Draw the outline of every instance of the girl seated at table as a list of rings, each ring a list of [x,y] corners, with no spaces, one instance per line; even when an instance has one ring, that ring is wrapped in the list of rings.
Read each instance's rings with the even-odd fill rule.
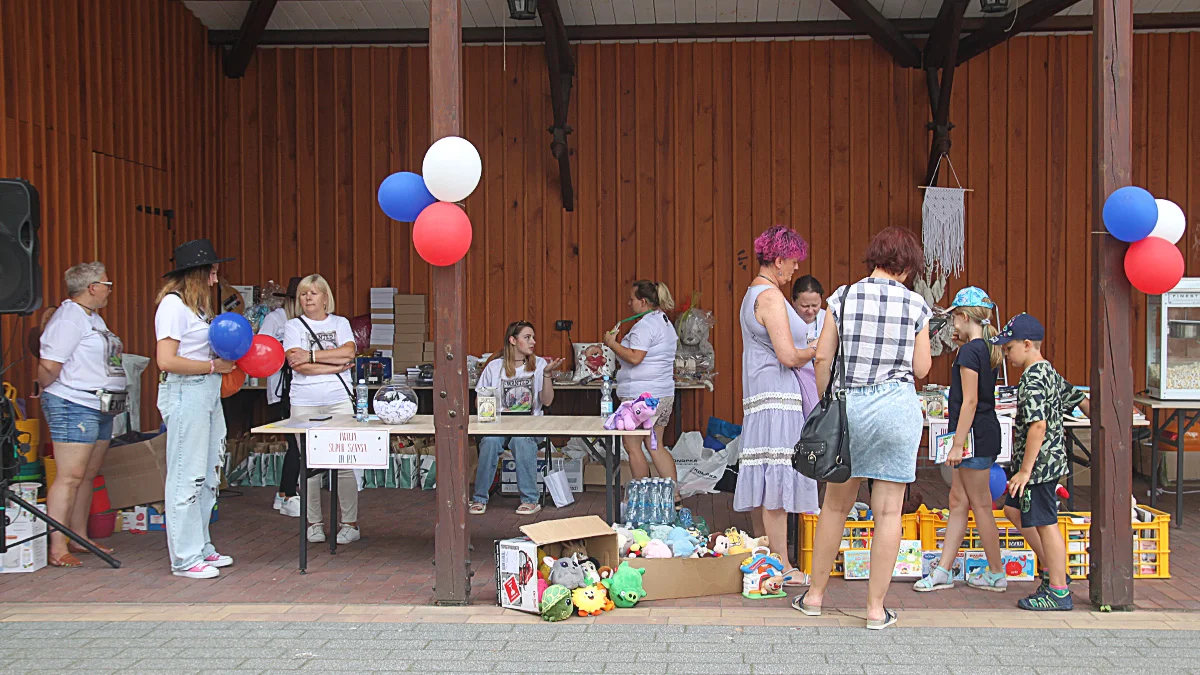
[[[518,320],[507,327],[503,348],[492,355],[480,373],[476,389],[478,394],[496,396],[500,414],[524,414],[541,415],[543,406],[549,406],[554,400],[553,371],[563,363],[563,359],[548,360],[535,354],[535,332],[532,323]],[[471,515],[483,515],[486,510],[500,455],[507,445],[514,458],[521,504],[515,513],[525,516],[536,515],[541,509],[536,481],[537,463],[537,440],[531,437],[484,436],[479,439],[479,461],[470,511]]]

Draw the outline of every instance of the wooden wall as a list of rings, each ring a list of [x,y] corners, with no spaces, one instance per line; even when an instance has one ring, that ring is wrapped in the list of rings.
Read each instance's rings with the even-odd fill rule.
[[[103,314],[111,329],[123,339],[126,352],[153,356],[153,303],[174,244],[215,233],[222,186],[219,181],[219,55],[207,43],[205,29],[182,4],[163,0],[128,0],[100,3],[89,0],[0,0],[0,177],[24,177],[39,189],[41,204],[41,240],[46,305],[57,305],[64,296],[63,271],[73,264],[99,259],[107,264],[115,293]],[[7,364],[23,358],[4,378],[29,394],[37,355],[26,352],[26,330],[34,322],[6,317],[1,327]],[[155,370],[152,366],[142,378],[144,425],[157,425]],[[137,204],[176,211],[174,230],[168,233],[165,219],[137,212]]]
[[[688,396],[687,426],[700,425],[709,414],[740,418],[740,337],[736,316],[743,290],[756,272],[748,255],[755,235],[773,223],[792,224],[812,243],[812,255],[803,267],[832,287],[862,275],[861,255],[872,234],[893,223],[919,230],[929,111],[921,73],[894,68],[886,54],[867,40],[828,41],[574,45],[579,72],[571,106],[572,167],[578,204],[574,214],[561,210],[556,165],[548,150],[549,94],[542,50],[534,46],[475,46],[464,49],[465,133],[484,156],[484,181],[467,203],[476,234],[468,259],[468,345],[473,354],[495,348],[508,321],[527,318],[540,326],[540,352],[564,356],[569,340],[551,329],[556,318],[575,320],[574,340],[593,340],[627,312],[623,305],[628,283],[640,277],[666,281],[679,299],[700,291],[702,306],[716,310],[715,344],[720,372],[716,393]],[[366,313],[369,287],[394,285],[406,292],[428,293],[429,269],[411,249],[408,225],[388,221],[374,204],[375,187],[390,171],[418,170],[428,142],[427,53],[423,48],[260,49],[245,79],[222,83],[224,172],[221,248],[240,256],[229,272],[236,282],[255,283],[316,271],[334,282],[341,314]],[[1024,309],[1042,318],[1050,330],[1049,352],[1063,372],[1076,383],[1087,380],[1090,237],[1090,37],[1077,35],[1021,37],[971,61],[956,77],[952,111],[954,168],[967,188],[967,271],[946,294],[971,283],[988,288],[1006,317]],[[1190,89],[1200,73],[1200,34],[1137,34],[1135,75],[1135,179],[1159,195],[1177,201],[1195,224],[1200,211],[1200,95]],[[1197,272],[1200,229],[1194,227],[1185,244],[1191,272]],[[936,361],[933,381],[948,382],[949,357]]]

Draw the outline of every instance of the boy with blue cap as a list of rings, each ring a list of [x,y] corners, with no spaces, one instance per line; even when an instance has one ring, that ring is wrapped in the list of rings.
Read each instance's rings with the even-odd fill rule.
[[[1038,556],[1046,576],[1036,592],[1018,602],[1019,608],[1035,611],[1068,611],[1074,608],[1067,580],[1065,543],[1059,530],[1056,491],[1058,481],[1070,471],[1063,426],[1065,412],[1078,406],[1086,413],[1090,412],[1086,398],[1063,378],[1041,354],[1044,329],[1038,320],[1023,312],[1015,317],[989,342],[1001,346],[1009,363],[1022,371],[1018,391],[1018,410],[1013,432],[1012,474],[1007,487],[1006,511],[1022,532]]]

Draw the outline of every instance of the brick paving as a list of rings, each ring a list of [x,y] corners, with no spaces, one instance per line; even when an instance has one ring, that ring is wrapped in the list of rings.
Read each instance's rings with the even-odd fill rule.
[[[0,598],[7,602],[74,603],[207,603],[394,604],[421,605],[432,603],[434,492],[376,489],[361,492],[362,540],[330,556],[326,545],[309,545],[309,574],[297,573],[297,520],[281,516],[271,509],[272,488],[240,488],[222,495],[219,522],[212,526],[214,540],[222,552],[233,556],[237,564],[212,581],[186,580],[169,575],[164,534],[118,533],[104,543],[116,548],[123,566],[115,571],[86,555],[84,569],[45,569],[36,573],[0,575]],[[1200,497],[1188,495],[1186,527],[1171,530],[1171,580],[1137,580],[1135,590],[1137,607],[1148,610],[1200,610]],[[473,553],[472,603],[489,606],[495,603],[493,540],[517,535],[519,525],[527,521],[512,513],[517,501],[498,497],[485,516],[471,518]],[[962,587],[936,593],[915,594],[904,581],[893,584],[887,604],[900,609],[982,610],[1010,609],[1028,584],[1015,584],[1008,594],[978,592]],[[731,495],[722,494],[692,498],[685,503],[712,525],[749,527],[747,516],[730,512]],[[646,603],[649,608],[786,608],[786,600],[752,601],[732,595]],[[865,582],[834,580],[826,607],[852,609],[864,605]],[[577,503],[565,509],[547,508],[539,518],[550,519],[590,514],[603,515],[603,492],[577,494]],[[932,506],[944,505],[946,490],[935,472],[923,472],[915,490]],[[1073,584],[1079,605],[1087,603],[1086,581]],[[1087,507],[1087,489],[1077,489],[1077,509]]]

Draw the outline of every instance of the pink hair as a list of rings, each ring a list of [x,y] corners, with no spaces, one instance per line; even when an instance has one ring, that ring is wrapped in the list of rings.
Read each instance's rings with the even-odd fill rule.
[[[755,255],[760,264],[771,264],[777,259],[786,259],[803,260],[807,258],[808,252],[808,244],[802,237],[791,228],[781,225],[775,225],[765,231],[756,238],[754,244]]]

